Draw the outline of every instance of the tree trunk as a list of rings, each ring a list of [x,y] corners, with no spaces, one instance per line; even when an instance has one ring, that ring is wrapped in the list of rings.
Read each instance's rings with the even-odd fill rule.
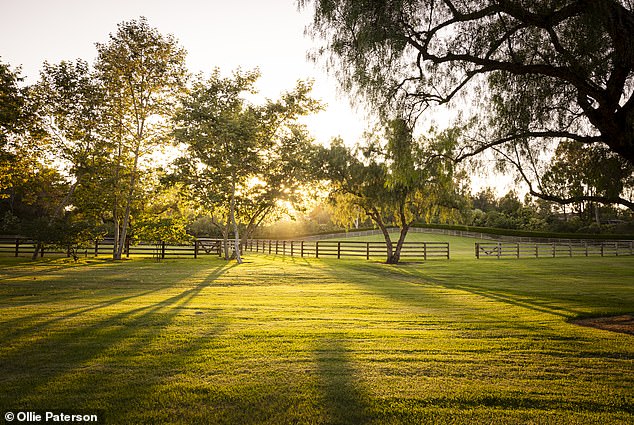
[[[140,152],[140,146],[141,142],[137,141],[133,166],[130,178],[130,185],[126,201],[126,206],[123,217],[116,254],[115,259],[121,259],[127,236],[130,218],[132,200],[134,193],[138,168],[138,163]]]
[[[248,240],[252,238],[254,231],[259,227],[262,222],[266,217],[272,207],[269,206],[258,211],[252,216],[250,220],[242,237],[242,246],[245,247]]]
[[[403,225],[400,231],[399,239],[397,243],[396,247],[392,255],[392,260],[391,264],[396,264],[400,262],[400,257],[402,249],[403,246],[409,229],[409,225],[405,224],[406,225]]]
[[[113,260],[120,260],[121,258],[117,256],[119,251],[118,246],[120,230],[118,213],[118,209],[116,204],[117,200],[115,196],[115,204],[113,210],[113,225],[114,229],[113,240]]]
[[[41,250],[43,246],[43,244],[40,240],[36,241],[36,245],[33,253],[31,259],[33,260],[37,259],[37,257]]]
[[[222,229],[223,242],[222,249],[224,253],[224,258],[227,262],[230,258],[229,251],[229,236],[230,220],[228,217],[226,223]]]
[[[394,256],[393,243],[386,227],[382,220],[380,214],[375,210],[368,214],[379,227],[384,237],[386,245],[386,251],[387,255],[386,262],[388,264],[394,264],[398,263],[398,258],[395,260]]]
[[[235,216],[235,198],[236,188],[235,179],[236,181],[235,171],[233,171],[232,176],[232,189],[230,207],[230,219],[232,223],[233,227],[234,235],[234,249],[236,260],[238,264],[242,264],[242,261],[240,251],[240,242],[239,231]]]
[[[121,160],[123,151],[121,129],[121,122],[119,122],[119,136],[117,148],[118,148],[117,155],[117,159],[113,189],[114,194],[113,207],[113,224],[114,230],[113,239],[113,260],[121,260],[121,251],[119,247],[120,227],[118,202],[119,200],[118,193],[118,189],[121,167]]]

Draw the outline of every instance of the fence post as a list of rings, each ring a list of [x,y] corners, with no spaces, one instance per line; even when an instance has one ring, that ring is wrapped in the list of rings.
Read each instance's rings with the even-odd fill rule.
[[[447,253],[447,258],[449,261],[450,257],[450,243],[448,242],[446,243]]]
[[[286,256],[286,240],[284,240],[283,243],[283,256]]]
[[[501,254],[502,248],[501,242],[498,242],[497,258],[499,259],[501,258]]]
[[[480,244],[476,242],[475,245],[475,253],[476,259],[479,259]]]
[[[303,239],[301,242],[300,253],[302,259],[304,256],[304,242]]]
[[[16,238],[15,249],[15,257],[18,257],[19,255],[19,244],[20,246],[19,238]]]
[[[279,240],[276,240],[275,249],[275,255],[278,255],[279,249]]]
[[[520,244],[519,241],[516,245],[517,253],[517,257],[519,260],[520,256]]]
[[[535,257],[538,258],[539,258],[539,254],[538,243],[535,243]]]
[[[604,243],[602,240],[601,245],[601,257],[605,256],[604,255]]]
[[[197,259],[198,257],[198,251],[199,247],[198,244],[198,240],[196,239],[194,243],[194,259]]]
[[[588,242],[586,241],[584,242],[585,248],[585,256],[588,257]]]
[[[369,260],[370,258],[370,242],[366,242],[366,260]]]
[[[291,252],[290,251],[290,256],[293,257],[294,255],[294,242],[293,240],[289,241],[291,242],[290,250]]]
[[[340,259],[341,257],[341,243],[339,240],[337,243],[337,259]]]
[[[268,254],[271,254],[272,252],[272,242],[269,238],[268,245]]]
[[[554,241],[552,244],[552,257],[555,258],[556,256],[556,244]]]
[[[161,241],[161,259],[165,259],[165,251],[166,245],[165,241]]]
[[[319,241],[316,241],[315,246],[315,258],[319,258]]]
[[[423,255],[425,262],[427,259],[427,246],[426,242],[423,242]]]

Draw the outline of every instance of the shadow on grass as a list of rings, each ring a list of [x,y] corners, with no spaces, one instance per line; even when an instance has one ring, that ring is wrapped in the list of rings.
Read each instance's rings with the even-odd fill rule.
[[[44,311],[40,313],[23,314],[8,320],[0,320],[3,328],[0,332],[4,345],[8,345],[16,338],[25,333],[36,332],[42,332],[59,322],[82,316],[87,313],[93,312],[157,293],[173,286],[173,282],[163,283],[149,283],[151,289],[141,292],[137,287],[124,285],[113,289],[108,287],[109,281],[117,281],[120,274],[109,273],[112,269],[108,268],[107,273],[92,278],[98,280],[96,284],[78,283],[67,283],[63,281],[63,277],[52,275],[46,281],[46,285],[42,287],[42,282],[36,282],[19,283],[19,285],[29,289],[29,293],[36,293],[38,299],[22,303],[11,302],[7,303],[7,307],[23,307],[35,305],[45,305]],[[72,267],[71,271],[75,273],[88,273],[97,271],[102,272],[104,267],[114,264],[112,260],[92,260],[90,264],[75,264],[67,267]],[[64,301],[64,306],[72,305],[61,309],[53,309],[50,303]],[[115,290],[119,292],[123,291],[127,295],[119,296],[110,295]],[[105,298],[109,298],[104,301],[93,303],[91,298]],[[180,279],[184,280],[192,277],[196,269]],[[7,298],[16,297],[16,292],[7,292]],[[72,306],[76,302],[83,304],[92,303],[88,306]],[[64,265],[48,271],[58,271]],[[88,290],[90,294],[86,295],[84,290]],[[22,273],[18,277],[29,275]],[[54,260],[47,260],[48,264]],[[56,293],[51,296],[51,291]],[[70,293],[73,297],[69,298]]]
[[[410,266],[405,265],[395,266],[376,264],[348,263],[346,268],[357,273],[353,274],[347,273],[346,280],[352,280],[349,276],[354,276],[353,281],[366,287],[370,288],[384,296],[402,302],[415,305],[419,302],[426,301],[429,294],[421,294],[421,298],[405,296],[399,291],[399,287],[405,290],[405,285],[432,285],[451,290],[460,291],[509,305],[565,318],[569,318],[581,314],[581,310],[563,306],[564,302],[569,302],[569,300],[559,300],[555,294],[550,293],[548,298],[538,297],[529,290],[491,288],[484,282],[475,282],[471,284],[460,283],[457,270],[455,279],[446,278],[446,279],[413,273],[407,270]],[[328,268],[329,272],[337,274],[337,268]],[[413,288],[409,287],[407,293],[418,292]],[[377,277],[384,279],[377,281]]]
[[[352,363],[352,354],[347,351],[343,340],[333,336],[329,338],[325,337],[318,341],[318,345],[315,351],[316,361],[321,382],[323,386],[323,401],[329,424],[363,424],[369,422],[368,395],[362,390],[360,382]]]
[[[168,298],[115,314],[88,317],[85,325],[80,324],[73,328],[52,327],[54,322],[47,323],[50,329],[40,331],[35,340],[29,331],[20,335],[26,342],[21,344],[17,339],[19,347],[0,357],[3,367],[2,385],[5,391],[1,404],[10,403],[11,408],[34,409],[49,409],[53,407],[75,408],[88,404],[102,409],[111,403],[120,403],[116,399],[140,400],[164,379],[179,371],[195,352],[201,349],[224,330],[225,322],[211,318],[210,326],[203,326],[200,335],[181,335],[174,331],[170,335],[166,330],[175,320],[179,314],[191,314],[187,308],[201,292],[207,286],[233,266],[222,265],[210,270],[196,285]],[[67,317],[85,314],[93,309],[68,314]],[[198,320],[198,315],[186,316],[186,320]],[[105,308],[113,302],[94,308]],[[127,297],[121,297],[118,302],[124,301]]]

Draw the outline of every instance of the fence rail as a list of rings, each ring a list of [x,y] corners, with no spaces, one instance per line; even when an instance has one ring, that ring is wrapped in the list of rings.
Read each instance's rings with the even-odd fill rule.
[[[547,243],[505,242],[475,242],[475,255],[476,259],[487,258],[528,258],[590,256],[634,256],[634,241],[562,241]],[[332,258],[362,258],[367,260],[386,257],[387,252],[385,242],[371,242],[327,239],[314,241],[300,240],[273,240],[251,239],[242,246],[242,251],[297,257]],[[151,257],[158,259],[197,257],[207,255],[223,255],[223,239],[198,239],[190,244],[182,245],[171,245],[164,242],[152,243],[126,244],[124,251],[126,257],[134,256]],[[91,256],[112,255],[114,244],[112,240],[101,240],[89,245],[68,247],[45,245],[40,247],[37,256]],[[450,248],[448,242],[405,242],[401,252],[401,260],[413,260],[450,259]],[[17,237],[9,238],[0,238],[0,256],[32,256],[38,245],[35,241]],[[233,250],[230,242],[229,250]]]
[[[196,258],[201,254],[210,253],[219,253],[218,249],[210,248],[209,242],[198,240],[190,244],[172,245],[164,242],[150,243],[144,242],[136,244],[127,243],[123,252],[125,257],[136,256],[151,257],[159,259],[191,257]],[[37,254],[39,258],[50,256],[93,256],[112,255],[115,243],[111,240],[98,240],[93,243],[76,246],[63,247],[45,244],[39,247]],[[0,238],[0,256],[32,256],[38,245],[36,241],[22,238]]]
[[[517,258],[528,257],[540,258],[546,257],[557,258],[555,257],[592,256],[629,256],[634,255],[634,241],[597,241],[589,242],[586,241],[582,242],[555,242],[549,243],[497,242],[475,243],[475,255],[477,259],[484,258],[496,258],[513,257]]]
[[[246,241],[242,249],[247,252],[271,254],[298,257],[333,258],[364,258],[368,260],[372,258],[384,258],[387,253],[385,242],[339,241],[330,240],[312,241],[290,240],[263,240],[253,239]],[[222,256],[223,246],[223,239],[197,239],[193,243],[185,245],[169,245],[164,242],[152,243],[126,244],[124,251],[125,257],[136,256],[142,256],[160,259],[190,257],[197,258],[202,255],[214,254]],[[101,240],[89,245],[70,247],[65,248],[56,246],[46,245],[40,247],[37,256],[41,257],[50,256],[92,256],[111,255],[114,247],[114,242],[110,240]],[[405,242],[401,252],[401,258],[405,260],[425,260],[437,258],[449,258],[449,243],[443,242]],[[7,256],[32,256],[37,246],[36,241],[20,238],[0,238],[0,255]],[[229,250],[233,251],[233,245],[230,240]]]
[[[260,253],[290,256],[295,257],[309,257],[322,258],[326,257],[347,258],[364,258],[368,260],[372,258],[385,257],[387,253],[386,242],[378,242],[323,240],[312,241],[300,240],[256,240],[249,240],[244,248],[246,251]],[[401,251],[401,258],[413,260],[427,260],[435,258],[443,258],[450,259],[449,242],[405,242]]]

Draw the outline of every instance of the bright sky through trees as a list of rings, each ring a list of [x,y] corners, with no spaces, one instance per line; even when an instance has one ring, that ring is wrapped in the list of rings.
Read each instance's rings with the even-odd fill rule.
[[[96,56],[95,42],[106,42],[110,33],[115,33],[118,23],[145,16],[150,24],[164,34],[173,34],[188,52],[187,63],[191,73],[203,72],[207,75],[215,66],[228,74],[237,67],[245,69],[260,68],[262,74],[258,87],[262,96],[272,98],[293,87],[297,79],[314,78],[314,97],[322,99],[328,106],[326,110],[307,120],[311,132],[318,141],[323,143],[340,134],[347,143],[355,143],[365,129],[363,113],[353,111],[346,96],[337,94],[336,82],[333,76],[327,76],[324,70],[306,59],[306,53],[313,45],[312,39],[304,35],[304,28],[311,18],[309,10],[298,12],[295,0],[209,0],[110,0],[106,1],[86,0],[1,0],[2,24],[0,28],[0,60],[14,67],[21,66],[28,83],[35,83],[43,62],[57,63],[62,60],[84,59],[92,63]]]

